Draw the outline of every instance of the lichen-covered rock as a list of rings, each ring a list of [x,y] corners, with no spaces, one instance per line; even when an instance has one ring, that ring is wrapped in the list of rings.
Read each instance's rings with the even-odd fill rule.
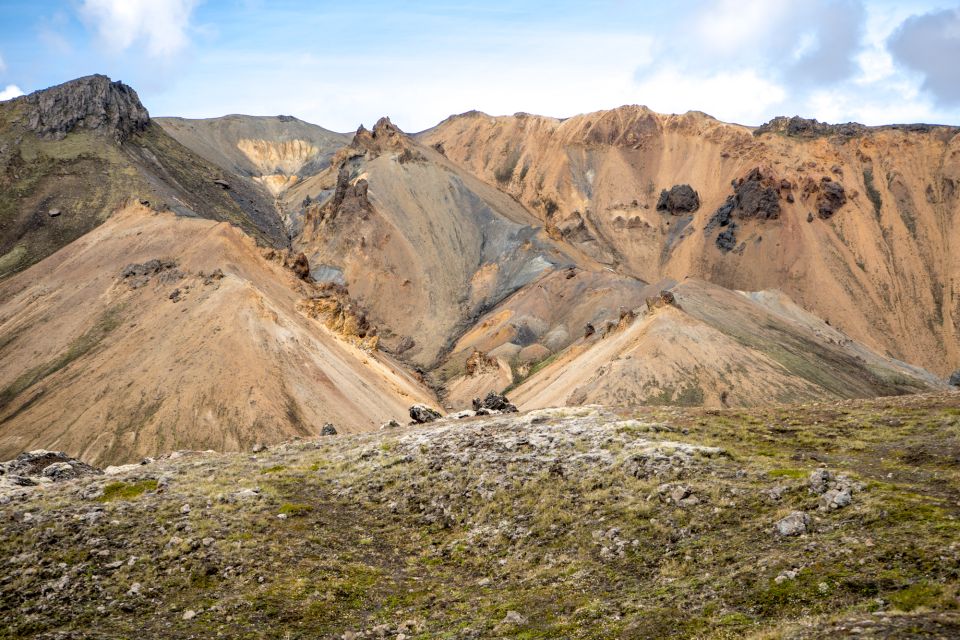
[[[795,511],[778,521],[775,526],[776,533],[781,536],[796,536],[807,532],[807,529],[810,523],[810,515],[800,511]]]
[[[101,470],[69,456],[64,452],[41,450],[22,453],[12,460],[0,463],[0,476],[8,486],[31,486],[45,482],[60,482],[86,476],[103,474]]]
[[[700,198],[697,192],[688,184],[675,185],[669,190],[662,190],[656,208],[659,211],[665,211],[675,215],[697,212],[700,206]]]
[[[61,139],[76,128],[84,128],[110,135],[118,142],[122,142],[138,131],[144,130],[150,122],[149,114],[132,88],[120,82],[113,82],[107,77],[99,74],[80,78],[15,99],[27,106],[27,127],[42,137]]]
[[[328,436],[337,435],[337,430],[334,425],[330,423],[326,423],[322,428],[320,436]]]

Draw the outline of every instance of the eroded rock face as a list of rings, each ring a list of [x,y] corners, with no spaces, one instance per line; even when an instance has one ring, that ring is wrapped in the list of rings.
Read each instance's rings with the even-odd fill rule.
[[[329,205],[329,217],[336,217],[342,215],[359,215],[365,218],[371,207],[368,197],[368,182],[364,179],[358,180],[355,184],[351,184],[351,173],[348,165],[344,164],[339,170],[334,195]]]
[[[692,213],[698,210],[700,206],[700,199],[698,194],[689,184],[674,185],[670,190],[662,190],[656,208],[659,211],[665,211],[675,215],[679,215],[688,213]]]
[[[150,121],[149,114],[132,88],[120,82],[114,82],[104,75],[92,75],[39,91],[17,99],[28,105],[27,127],[42,137],[61,139],[76,128],[90,129],[112,136],[117,142],[121,142],[137,132],[145,129]]]

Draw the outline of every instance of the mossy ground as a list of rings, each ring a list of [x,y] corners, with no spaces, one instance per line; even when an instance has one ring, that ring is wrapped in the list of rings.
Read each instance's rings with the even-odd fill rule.
[[[169,489],[101,503],[77,497],[86,484],[109,483],[101,478],[36,491],[1,507],[0,615],[6,621],[0,637],[130,637],[335,638],[346,632],[406,626],[409,638],[718,638],[839,637],[857,625],[837,622],[851,619],[911,630],[909,637],[960,630],[955,612],[960,604],[960,397],[945,395],[745,410],[651,408],[620,417],[578,409],[409,430],[284,445],[257,455],[194,455],[142,467],[122,479],[125,487],[166,474]],[[864,484],[848,508],[820,512],[807,480],[810,471],[822,465]],[[705,449],[657,472],[638,472],[646,446],[668,457],[686,443],[722,446],[721,455]],[[771,531],[776,520],[797,509],[812,515],[809,533],[782,539]],[[660,497],[662,484],[688,486],[700,502],[684,508]],[[238,489],[257,486],[260,499],[236,497]],[[794,579],[775,581],[786,570],[798,571]]]

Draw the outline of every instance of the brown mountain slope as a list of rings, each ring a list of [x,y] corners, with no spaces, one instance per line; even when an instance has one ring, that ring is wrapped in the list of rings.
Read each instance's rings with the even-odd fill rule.
[[[149,201],[154,209],[171,209],[182,215],[202,217],[234,223],[266,245],[287,246],[287,235],[270,199],[184,147],[155,125],[131,88],[98,74],[72,81],[0,104],[0,277],[25,269],[94,228],[133,198]]]
[[[59,448],[90,461],[116,462],[183,448],[233,450],[301,435],[316,435],[326,421],[343,431],[369,430],[389,419],[404,419],[409,404],[431,401],[431,394],[384,355],[370,350],[352,335],[340,336],[306,313],[303,300],[324,294],[316,286],[297,279],[290,270],[265,258],[252,240],[232,225],[153,212],[137,204],[117,214],[104,224],[28,270],[0,283],[0,460],[36,447]],[[127,265],[175,259],[175,264],[125,270]]]
[[[475,112],[454,117],[419,135],[419,140],[442,151],[449,159],[510,194],[536,212],[553,235],[562,238],[620,272],[651,282],[664,278],[699,277],[730,288],[749,290],[779,288],[800,304],[869,346],[944,374],[960,365],[960,245],[957,210],[960,202],[960,140],[954,127],[831,127],[797,119],[777,121],[758,130],[718,122],[704,114],[660,115],[641,107],[624,107],[562,120],[521,114],[496,118]],[[682,206],[658,212],[661,191],[687,183],[699,194],[700,207],[691,213]],[[714,215],[734,195],[728,215]]]
[[[523,409],[560,405],[601,404],[624,406],[643,404],[682,404],[716,406],[751,406],[829,398],[852,398],[891,395],[946,388],[944,384],[926,371],[877,355],[802,310],[780,294],[744,294],[690,278],[672,288],[674,304],[658,300],[645,310],[636,310],[637,318],[628,317],[617,326],[579,340],[511,393],[511,398]]]

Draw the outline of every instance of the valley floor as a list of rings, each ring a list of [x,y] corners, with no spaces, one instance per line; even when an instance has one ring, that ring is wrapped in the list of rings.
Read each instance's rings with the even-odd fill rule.
[[[554,409],[291,442],[251,454],[180,453],[97,476],[0,492],[0,638],[509,638],[815,638],[958,637],[960,630],[960,394],[940,394],[744,410],[649,408],[623,413],[596,407]]]

